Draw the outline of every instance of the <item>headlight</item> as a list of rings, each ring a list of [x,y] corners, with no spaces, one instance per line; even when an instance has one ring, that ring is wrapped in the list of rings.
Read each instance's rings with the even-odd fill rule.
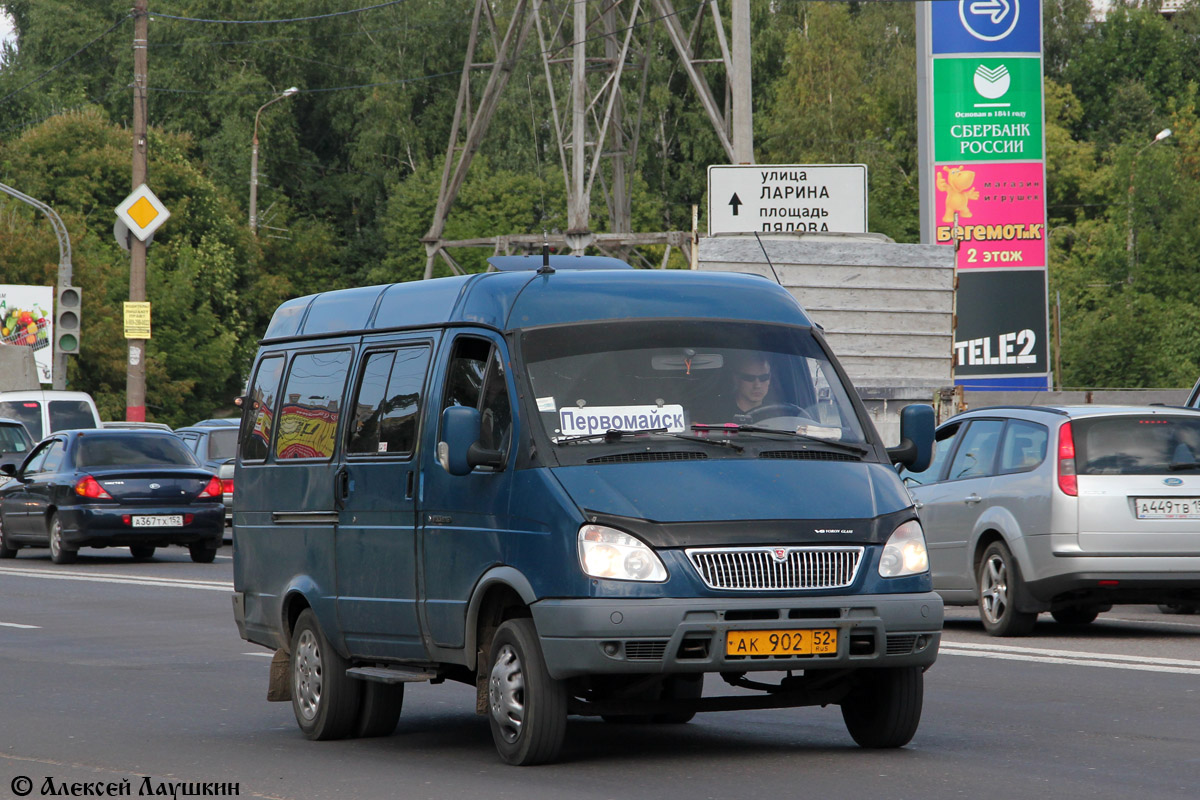
[[[663,581],[667,579],[667,571],[655,553],[640,540],[619,530],[597,525],[590,524],[582,527],[578,534],[578,552],[583,571],[591,577],[619,580],[646,581]]]
[[[901,577],[923,573],[928,570],[928,555],[921,525],[915,520],[911,520],[899,526],[889,538],[884,547],[878,569],[880,576],[887,578]]]

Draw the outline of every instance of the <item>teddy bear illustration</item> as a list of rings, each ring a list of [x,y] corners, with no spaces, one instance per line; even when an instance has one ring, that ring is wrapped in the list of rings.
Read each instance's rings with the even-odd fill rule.
[[[968,206],[968,201],[978,199],[980,194],[977,189],[971,188],[975,178],[975,172],[959,167],[945,168],[945,176],[939,171],[936,176],[936,185],[938,190],[946,192],[945,212],[942,221],[948,223],[954,221],[956,211],[961,217],[968,218],[973,217]]]

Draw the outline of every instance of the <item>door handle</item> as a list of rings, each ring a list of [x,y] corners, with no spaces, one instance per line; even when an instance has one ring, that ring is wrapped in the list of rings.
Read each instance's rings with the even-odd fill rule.
[[[964,502],[968,504],[974,504],[978,503],[982,501],[982,497],[975,493],[973,493],[964,498]]]
[[[914,502],[914,509],[919,510],[924,507],[924,503],[918,500]]]
[[[334,501],[335,509],[339,511],[344,508],[345,502],[350,493],[350,483],[348,471],[344,466],[335,473],[334,482]]]

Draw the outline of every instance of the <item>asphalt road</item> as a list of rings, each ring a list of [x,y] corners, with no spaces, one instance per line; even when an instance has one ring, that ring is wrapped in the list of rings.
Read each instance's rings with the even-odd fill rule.
[[[754,798],[1077,798],[1194,799],[1200,790],[1200,617],[1161,616],[1154,607],[1121,606],[1083,629],[1065,630],[1044,614],[1033,638],[1000,640],[985,636],[973,609],[949,609],[942,655],[926,676],[924,720],[911,746],[874,753],[854,746],[836,708],[706,714],[685,726],[618,725],[572,718],[562,762],[537,768],[509,768],[495,756],[486,720],[473,714],[473,690],[458,684],[409,686],[399,729],[386,739],[314,743],[300,736],[289,704],[265,702],[269,652],[240,640],[231,614],[231,550],[223,547],[214,565],[193,565],[182,548],[167,548],[151,563],[133,563],[123,551],[83,550],[77,565],[54,566],[44,550],[27,550],[0,566],[0,797],[70,796],[71,785],[135,796],[167,796],[237,788],[237,796],[294,800],[424,798]]]

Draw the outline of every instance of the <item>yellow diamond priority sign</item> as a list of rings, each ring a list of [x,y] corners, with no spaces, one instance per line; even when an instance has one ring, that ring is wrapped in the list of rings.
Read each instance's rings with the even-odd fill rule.
[[[116,215],[123,221],[133,235],[140,241],[146,241],[171,214],[146,184],[142,184],[129,195],[115,210]]]

